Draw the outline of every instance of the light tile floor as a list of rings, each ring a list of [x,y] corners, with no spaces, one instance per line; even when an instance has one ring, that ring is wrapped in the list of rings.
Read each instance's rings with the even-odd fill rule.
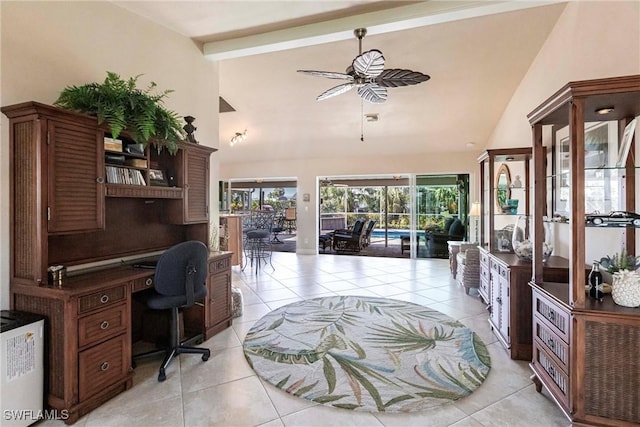
[[[487,322],[488,313],[476,294],[467,295],[450,276],[448,259],[421,259],[417,260],[336,255],[297,255],[293,253],[273,253],[274,271],[269,265],[256,273],[247,267],[243,273],[238,267],[233,267],[233,283],[243,291],[244,308],[242,317],[234,319],[234,325],[202,344],[212,349],[211,359],[204,364],[197,355],[183,355],[169,366],[165,383],[157,383],[157,370],[160,360],[152,360],[139,364],[135,371],[134,386],[79,420],[77,426],[258,426],[529,426],[566,426],[571,425],[546,393],[537,393],[529,378],[531,373],[526,361],[512,361],[493,334]],[[363,413],[331,408],[288,395],[259,379],[245,361],[242,350],[242,340],[255,321],[277,307],[306,298],[336,294],[381,296],[409,301],[428,306],[460,320],[478,333],[488,347],[492,360],[492,369],[484,384],[471,395],[456,402],[422,413],[396,414]],[[60,421],[47,421],[38,425],[61,425]]]

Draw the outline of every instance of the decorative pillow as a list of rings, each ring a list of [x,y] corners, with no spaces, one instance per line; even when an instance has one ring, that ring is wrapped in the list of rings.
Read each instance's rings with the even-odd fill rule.
[[[448,234],[452,236],[460,236],[464,235],[464,227],[460,219],[455,219],[451,225],[449,229],[449,230]]]
[[[445,221],[444,225],[443,230],[449,234],[451,234],[450,229],[450,228],[456,219],[457,218],[452,217],[448,217]]]

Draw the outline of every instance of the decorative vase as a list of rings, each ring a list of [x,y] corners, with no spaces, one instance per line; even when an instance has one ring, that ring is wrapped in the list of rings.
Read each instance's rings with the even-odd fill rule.
[[[519,215],[513,230],[512,239],[512,245],[514,253],[521,259],[524,260],[531,261],[533,256],[533,242],[532,238],[533,230],[533,217],[526,215]],[[543,226],[544,238],[542,248],[542,261],[545,262],[549,259],[553,251],[553,238],[548,222],[543,222]]]
[[[640,307],[640,275],[633,271],[626,270],[622,270],[613,274],[612,293],[612,298],[616,304],[627,307]]]

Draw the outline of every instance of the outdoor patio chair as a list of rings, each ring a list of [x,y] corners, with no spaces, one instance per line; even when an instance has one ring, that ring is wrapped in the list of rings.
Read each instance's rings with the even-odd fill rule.
[[[286,229],[284,225],[285,221],[285,216],[281,214],[280,214],[274,218],[274,224],[272,230],[273,238],[271,242],[271,243],[278,244],[282,244],[283,242],[278,238],[278,234],[283,233]]]
[[[285,209],[285,227],[288,231],[291,234],[292,230],[296,229],[296,208],[294,207],[290,207]]]
[[[376,223],[376,220],[370,220],[364,233],[362,246],[363,248],[369,246],[371,234]]]
[[[333,237],[333,249],[337,252],[359,252],[362,248],[362,242],[364,234],[364,220],[358,219],[351,230],[335,230]]]
[[[275,213],[272,211],[256,211],[251,213],[251,227],[247,229],[245,234],[244,247],[245,258],[249,260],[252,269],[255,260],[256,266],[256,274],[257,274],[262,262],[271,264],[271,268],[275,270],[271,261],[272,249],[271,235]],[[247,264],[245,263],[242,268],[243,271]]]

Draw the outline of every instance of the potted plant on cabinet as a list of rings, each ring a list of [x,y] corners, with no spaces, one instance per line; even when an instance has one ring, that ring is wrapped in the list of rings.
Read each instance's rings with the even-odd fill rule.
[[[612,257],[608,256],[601,258],[600,263],[612,276],[612,297],[615,303],[622,306],[631,307],[636,307],[640,306],[640,276],[636,271],[640,266],[640,257],[636,257],[627,253],[625,249],[619,253],[615,253]]]
[[[117,138],[121,131],[126,130],[131,139],[145,146],[151,141],[159,150],[165,148],[174,155],[178,148],[178,144],[183,138],[183,131],[176,113],[167,109],[162,105],[164,100],[171,90],[166,90],[157,94],[150,93],[157,86],[153,81],[145,91],[141,90],[136,87],[138,76],[123,80],[118,74],[108,71],[104,83],[90,83],[80,86],[68,86],[64,88],[55,104],[60,107],[95,115],[99,124],[106,123],[108,125],[113,138]]]

